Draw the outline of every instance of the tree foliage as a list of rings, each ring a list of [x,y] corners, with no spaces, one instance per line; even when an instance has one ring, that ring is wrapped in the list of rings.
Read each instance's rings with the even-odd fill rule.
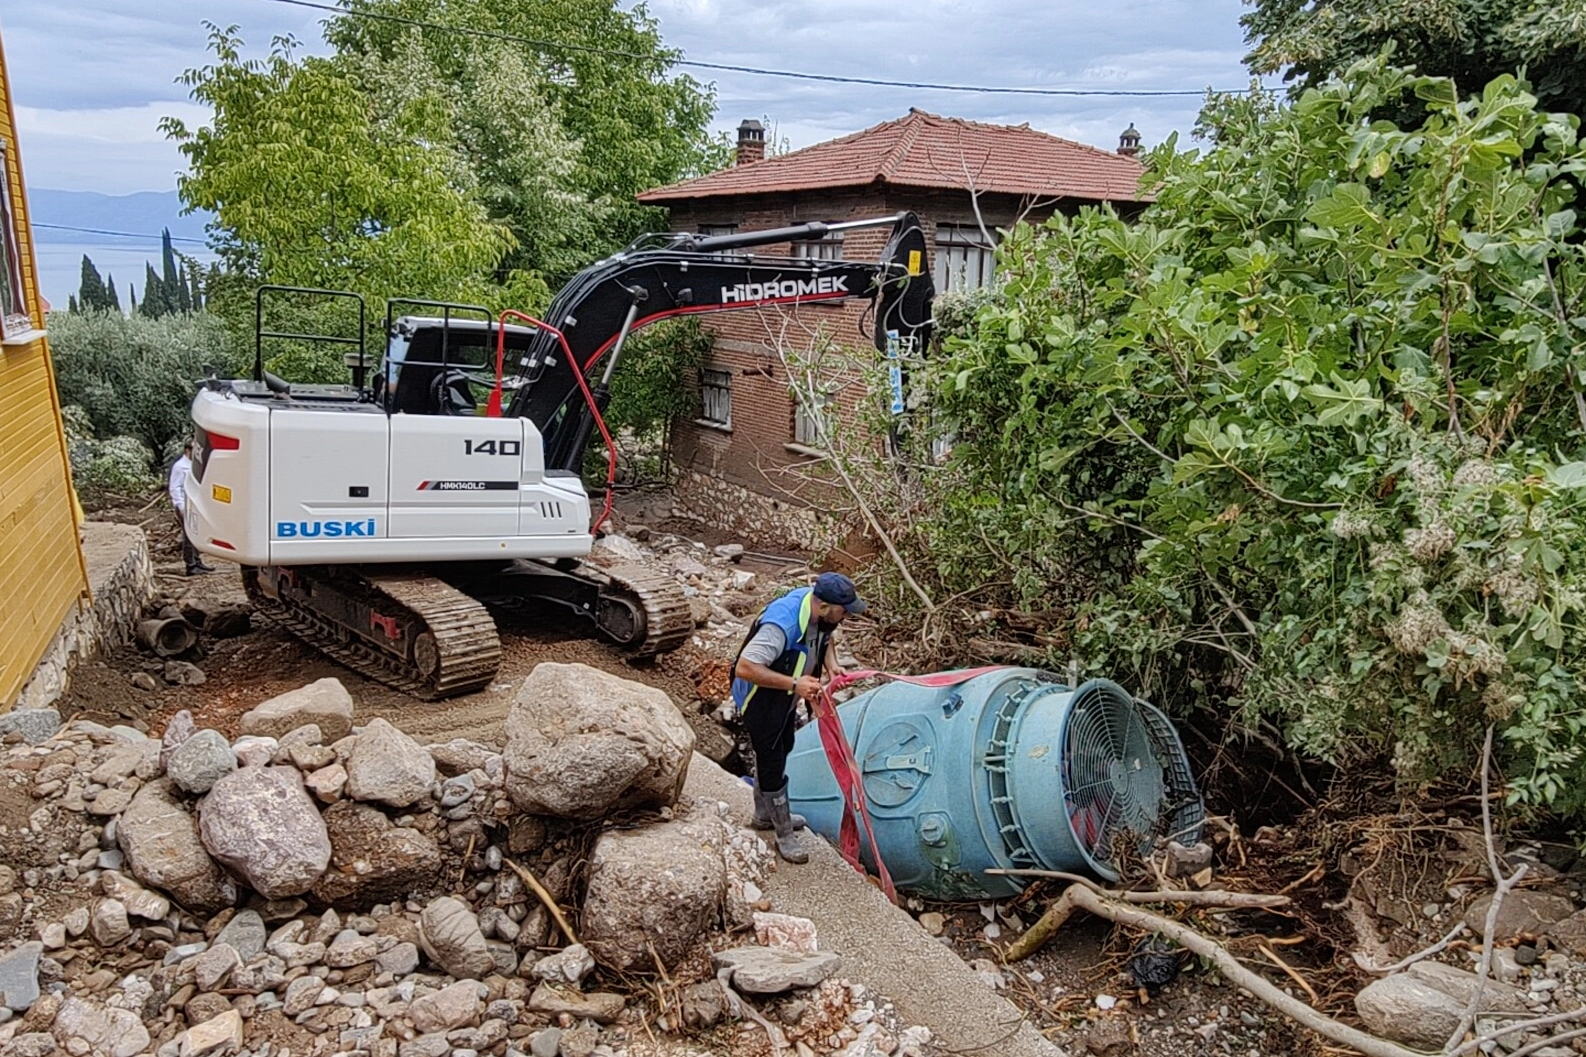
[[[186,313],[202,307],[202,299],[197,280],[197,265],[191,260],[180,258],[173,248],[169,229],[162,231],[161,271],[157,274],[147,261],[143,301],[136,306],[140,314],[153,318],[176,313]]]
[[[430,95],[387,100],[379,113],[352,72],[334,58],[296,58],[290,41],[277,39],[267,59],[245,59],[236,33],[211,26],[210,44],[217,61],[182,77],[195,99],[214,109],[211,124],[192,129],[179,119],[166,118],[161,127],[178,142],[190,168],[177,182],[186,207],[214,212],[211,239],[233,281],[358,290],[376,299],[419,292],[438,298],[460,298],[494,269],[511,238],[472,198],[468,174],[450,148],[453,138],[444,107]]]
[[[1252,50],[1245,60],[1255,73],[1283,72],[1308,87],[1391,44],[1395,48],[1393,58],[1426,74],[1452,78],[1463,93],[1475,92],[1498,76],[1524,69],[1544,107],[1586,114],[1586,0],[1252,0],[1253,9],[1240,18]]]
[[[373,78],[395,84],[411,81],[437,86],[459,130],[457,145],[494,217],[510,223],[520,242],[518,262],[559,280],[662,222],[663,213],[633,201],[640,191],[725,164],[726,150],[707,133],[715,100],[712,89],[672,69],[679,53],[664,46],[658,25],[641,4],[626,9],[611,0],[472,0],[443,4],[430,0],[350,0],[349,14],[329,20],[325,34],[340,54],[360,60]],[[438,24],[452,30],[403,26],[400,19]]]
[[[82,311],[107,311],[118,307],[113,300],[113,286],[108,287],[90,258],[85,254],[82,259],[80,285],[76,300]]]
[[[188,313],[153,319],[141,315],[123,316],[118,312],[82,314],[51,313],[48,323],[55,378],[62,403],[82,408],[95,436],[102,440],[122,436],[134,438],[150,453],[152,471],[158,473],[182,437],[191,435],[190,408],[199,383],[211,366],[227,374],[239,367],[223,322],[207,313]]]
[[[1488,721],[1504,731],[1514,795],[1569,815],[1586,812],[1586,717],[1577,675],[1586,659],[1586,394],[1586,251],[1575,203],[1586,160],[1577,118],[1542,110],[1526,87],[1505,75],[1464,101],[1452,82],[1367,60],[1280,107],[1258,96],[1212,99],[1202,121],[1218,138],[1204,153],[1165,145],[1151,155],[1154,202],[1134,224],[1095,209],[1012,232],[999,251],[1003,287],[977,314],[969,339],[948,340],[937,410],[955,423],[959,441],[912,540],[914,558],[948,591],[973,591],[977,606],[1048,610],[1054,598],[1074,605],[1063,628],[1087,664],[1177,705],[1233,703],[1248,724],[1272,721],[1303,751],[1342,764],[1390,760],[1408,784],[1469,763]],[[1413,100],[1426,114],[1412,130],[1375,117]]]

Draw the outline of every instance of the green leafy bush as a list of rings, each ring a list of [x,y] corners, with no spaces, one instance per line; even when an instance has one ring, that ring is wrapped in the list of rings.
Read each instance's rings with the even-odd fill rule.
[[[1586,809],[1586,716],[1576,675],[1586,661],[1586,537],[1579,512],[1586,497],[1586,258],[1577,207],[1586,160],[1575,116],[1543,113],[1523,83],[1501,76],[1476,98],[1459,102],[1452,83],[1367,61],[1280,107],[1260,97],[1212,99],[1201,120],[1214,142],[1204,153],[1166,145],[1150,156],[1154,201],[1135,224],[1096,209],[1012,232],[999,252],[1001,287],[939,364],[939,410],[957,425],[958,443],[923,518],[916,555],[946,592],[971,590],[1011,610],[1071,606],[1066,627],[1086,664],[1176,706],[1235,706],[1245,724],[1275,723],[1302,751],[1343,765],[1389,761],[1410,786],[1471,763],[1489,721],[1501,729],[1514,798],[1578,818]],[[1404,129],[1378,118],[1415,100],[1427,117]]]
[[[74,485],[79,494],[91,500],[112,495],[134,495],[148,491],[160,484],[160,478],[150,469],[154,460],[149,449],[135,438],[123,436],[100,440],[95,437],[90,417],[82,407],[70,405],[63,408],[63,418]]]
[[[147,452],[150,471],[159,474],[182,438],[191,434],[190,409],[198,384],[212,365],[228,376],[238,367],[222,322],[206,313],[175,314],[155,319],[142,316],[125,317],[113,312],[50,313],[47,323],[56,382],[62,403],[83,408],[95,438],[106,439],[119,436],[135,438]]]

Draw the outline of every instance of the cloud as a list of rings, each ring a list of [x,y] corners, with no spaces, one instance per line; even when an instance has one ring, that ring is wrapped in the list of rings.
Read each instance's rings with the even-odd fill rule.
[[[174,115],[190,124],[209,120],[209,109],[186,101],[159,101],[128,107],[59,110],[16,105],[18,136],[22,143],[26,179],[31,187],[96,191],[111,194],[173,189],[177,173],[187,168],[178,148],[157,129],[161,118]]]
[[[1193,126],[1203,88],[1242,88],[1249,80],[1241,66],[1240,0],[1123,0],[1037,4],[1018,0],[831,0],[648,0],[666,42],[693,60],[903,81],[1032,87],[1179,89],[1197,94],[1171,98],[998,95],[804,81],[684,67],[684,71],[717,87],[717,130],[732,130],[743,118],[771,118],[779,135],[802,147],[900,116],[913,106],[943,114],[1000,123],[1028,123],[1044,131],[1110,148],[1124,127],[1133,121],[1148,146]],[[274,35],[292,34],[310,54],[327,50],[318,29],[324,13],[264,0],[165,0],[131,5],[123,0],[54,0],[10,5],[3,30],[13,94],[23,118],[23,155],[33,186],[122,192],[171,189],[183,159],[153,128],[160,115],[196,111],[175,78],[209,61],[205,21],[238,26],[251,54],[265,54]]]
[[[654,0],[648,5],[670,45],[684,49],[687,58],[889,80],[1017,87],[1168,89],[1197,93],[1180,97],[1065,97],[989,94],[805,82],[730,72],[690,71],[716,84],[719,105],[716,128],[732,130],[743,117],[769,117],[795,149],[902,115],[911,106],[954,116],[1003,123],[1027,122],[1044,131],[1109,147],[1132,120],[1150,144],[1193,127],[1204,88],[1234,89],[1245,87],[1239,0],[1128,0],[1107,4],[1061,3],[1035,6],[1024,0],[920,0],[904,9],[889,0],[811,0],[741,4],[733,0]]]

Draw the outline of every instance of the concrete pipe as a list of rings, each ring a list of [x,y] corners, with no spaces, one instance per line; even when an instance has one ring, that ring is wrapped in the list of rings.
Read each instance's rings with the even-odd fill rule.
[[[184,618],[179,616],[172,618],[160,618],[145,620],[138,624],[136,638],[139,644],[161,657],[172,657],[185,652],[197,644],[199,635],[198,630]]]

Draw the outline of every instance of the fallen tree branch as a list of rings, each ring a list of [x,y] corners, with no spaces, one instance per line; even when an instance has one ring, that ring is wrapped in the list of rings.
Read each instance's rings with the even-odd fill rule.
[[[1288,994],[1262,976],[1245,966],[1219,943],[1189,927],[1149,911],[1115,901],[1083,884],[1073,884],[1064,891],[1042,921],[1056,912],[1053,932],[1077,909],[1082,909],[1114,923],[1161,934],[1194,953],[1212,962],[1230,983],[1243,988],[1275,1010],[1309,1030],[1369,1057],[1425,1057],[1416,1052],[1335,1020]]]
[[[1082,875],[1034,868],[989,868],[983,871],[987,875],[1018,876],[1065,880],[1081,884],[1109,897],[1131,903],[1159,903],[1174,902],[1194,905],[1239,908],[1264,908],[1288,905],[1292,901],[1284,895],[1230,892],[1219,890],[1175,890],[1119,891],[1107,890]]]
[[[555,900],[539,881],[531,871],[512,860],[506,859],[507,863],[531,889],[550,913],[558,926],[571,944],[578,944],[579,941]]]
[[[725,994],[729,1014],[740,1019],[747,1019],[758,1025],[765,1031],[774,1057],[781,1057],[788,1044],[786,1037],[778,1027],[764,1017],[748,1002],[739,995],[731,985],[733,970],[732,966],[725,966],[717,972],[717,979]]]
[[[1586,1018],[1586,1006],[1524,1021],[1516,1021],[1463,1043],[1449,1053],[1446,1057],[1460,1057],[1478,1049],[1484,1044],[1512,1034],[1529,1032],[1557,1024]],[[1550,1036],[1542,1040],[1542,1044],[1551,1044],[1584,1033],[1586,1029],[1577,1029],[1555,1036]]]
[[[1484,995],[1493,957],[1495,928],[1500,908],[1505,898],[1525,876],[1530,866],[1523,864],[1506,877],[1497,854],[1491,819],[1490,776],[1494,730],[1490,725],[1486,730],[1481,767],[1482,820],[1488,866],[1496,887],[1484,921],[1482,952],[1476,971],[1476,984],[1466,1008],[1444,1047],[1444,1052],[1454,1051],[1474,1025]]]
[[[1364,954],[1358,951],[1353,952],[1353,959],[1358,967],[1364,971],[1376,975],[1387,975],[1404,970],[1411,965],[1430,957],[1444,950],[1467,930],[1467,926],[1461,921],[1438,941],[1425,949],[1410,955],[1389,966],[1380,967],[1369,961]]]

